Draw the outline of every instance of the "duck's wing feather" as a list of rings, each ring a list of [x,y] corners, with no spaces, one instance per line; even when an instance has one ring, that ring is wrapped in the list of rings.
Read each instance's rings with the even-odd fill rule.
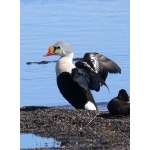
[[[95,52],[91,53],[86,53],[82,59],[82,60],[76,62],[75,65],[77,67],[72,70],[72,74],[73,80],[79,84],[81,86],[86,89],[88,89],[87,88],[92,90],[99,91],[101,86],[104,85],[108,88],[107,83],[106,85],[105,81],[107,77],[108,73],[121,73],[121,69],[120,68],[115,62],[108,58],[103,55],[102,55],[98,53]]]
[[[108,73],[121,73],[121,69],[115,62],[101,54],[94,52],[92,53],[86,53],[83,58],[83,61],[88,63],[93,70],[105,81],[107,77]]]
[[[75,63],[76,66],[77,67],[72,70],[72,74],[73,80],[79,84],[81,86],[86,89],[90,89],[93,90],[98,91],[100,90],[100,86],[105,85],[108,89],[108,87],[103,79],[93,70],[87,62],[79,61]]]

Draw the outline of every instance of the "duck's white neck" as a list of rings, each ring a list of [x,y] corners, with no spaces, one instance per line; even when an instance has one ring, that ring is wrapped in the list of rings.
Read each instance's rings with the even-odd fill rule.
[[[74,53],[72,53],[66,56],[60,57],[56,64],[56,76],[57,76],[63,72],[67,72],[71,73],[72,69],[75,68],[74,64],[72,63],[73,59]]]

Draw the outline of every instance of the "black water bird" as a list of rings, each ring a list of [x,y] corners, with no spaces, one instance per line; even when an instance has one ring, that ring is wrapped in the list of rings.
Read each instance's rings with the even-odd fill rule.
[[[130,98],[127,93],[126,90],[122,89],[121,89],[118,94],[118,96],[109,101],[108,105],[107,106],[107,107],[109,111],[112,115],[121,115],[125,116],[130,115]]]
[[[94,90],[98,92],[99,91],[101,86],[104,85],[108,88],[108,87],[105,82],[105,81],[107,77],[108,73],[121,73],[121,70],[119,66],[114,62],[110,59],[98,53],[94,52],[90,53],[86,53],[83,58],[79,61],[76,62],[74,66],[73,61],[73,57],[74,55],[72,47],[67,43],[63,41],[60,41],[49,47],[48,51],[49,52],[43,56],[59,55],[60,57],[56,64],[56,68],[57,84],[60,91],[60,92],[63,96],[71,105],[77,109],[97,110],[98,109],[90,90]]]

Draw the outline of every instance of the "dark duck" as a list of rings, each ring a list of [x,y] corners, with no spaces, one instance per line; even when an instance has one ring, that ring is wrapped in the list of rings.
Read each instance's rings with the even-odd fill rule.
[[[73,61],[73,59],[74,55],[72,47],[67,43],[63,41],[60,41],[49,47],[48,51],[49,52],[43,56],[59,55],[60,57],[56,64],[56,70],[57,84],[60,91],[60,92],[63,96],[71,105],[77,109],[96,110],[98,110],[97,106],[91,92],[91,90],[99,91],[101,86],[104,85],[108,88],[105,82],[105,81],[107,77],[108,73],[121,73],[121,70],[119,66],[114,62],[110,59],[98,53],[94,52],[85,54],[82,59],[76,62],[74,66]]]
[[[109,101],[108,105],[107,106],[107,107],[109,111],[112,115],[121,115],[125,116],[130,115],[130,98],[127,93],[126,90],[122,89],[121,89],[118,94],[118,96]]]

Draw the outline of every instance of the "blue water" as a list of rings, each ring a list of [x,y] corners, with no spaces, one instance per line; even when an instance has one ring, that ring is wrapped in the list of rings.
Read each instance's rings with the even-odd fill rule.
[[[82,57],[87,52],[97,52],[102,54],[116,62],[121,68],[122,74],[109,74],[106,82],[109,87],[110,93],[108,92],[107,88],[103,86],[99,92],[92,91],[96,102],[107,102],[118,94],[118,91],[123,88],[130,94],[130,0],[95,0],[91,1],[87,0],[71,0],[73,1],[65,0],[59,0],[55,1],[51,0],[21,0],[20,5],[20,55],[20,87],[21,91],[20,96],[20,106],[29,106],[33,105],[40,106],[61,106],[68,105],[68,102],[63,98],[58,89],[56,84],[55,67],[56,63],[52,63],[40,65],[37,64],[27,65],[26,62],[30,62],[46,60],[46,61],[53,60],[57,60],[59,56],[43,57],[43,56],[47,51],[49,46],[60,40],[66,41],[74,48],[75,57]],[[106,105],[100,105],[98,109],[107,110]]]
[[[55,140],[56,139],[51,138],[51,140],[47,138],[42,138],[44,137],[37,136],[33,134],[21,134],[21,137],[20,142],[21,148],[35,148],[46,147],[44,148],[49,147],[60,147],[61,142],[60,144],[60,142]]]

